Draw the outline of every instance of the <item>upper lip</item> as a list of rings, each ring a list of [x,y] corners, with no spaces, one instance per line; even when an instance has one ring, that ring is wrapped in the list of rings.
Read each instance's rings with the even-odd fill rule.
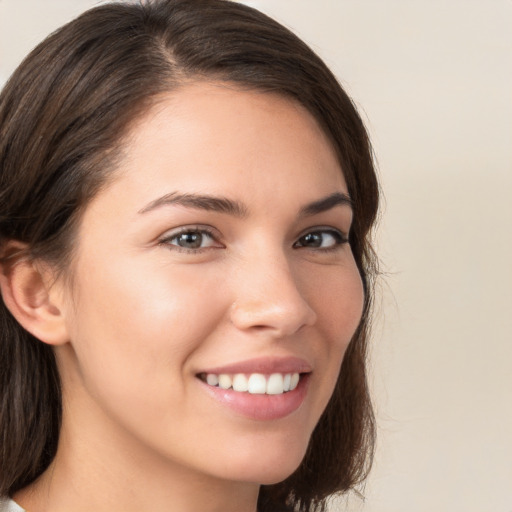
[[[264,374],[281,373],[308,373],[312,371],[312,366],[303,358],[289,356],[291,357],[263,357],[251,359],[220,366],[204,369],[198,373],[211,374],[236,374],[243,373],[247,374],[258,373]]]

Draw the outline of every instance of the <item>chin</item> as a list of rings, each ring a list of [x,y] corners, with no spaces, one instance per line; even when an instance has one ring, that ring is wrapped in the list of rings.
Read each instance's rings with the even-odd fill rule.
[[[256,450],[249,450],[244,453],[238,452],[238,457],[231,464],[227,464],[226,468],[234,479],[249,482],[255,482],[262,485],[270,485],[279,483],[288,478],[291,474],[295,472],[300,465],[305,455],[308,443],[307,442],[299,442],[294,446],[290,446],[289,439],[277,445],[271,441],[267,443],[263,439]],[[261,443],[265,445],[263,449]]]

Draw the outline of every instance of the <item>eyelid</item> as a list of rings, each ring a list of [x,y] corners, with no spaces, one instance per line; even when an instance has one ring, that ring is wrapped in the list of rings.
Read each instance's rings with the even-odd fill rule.
[[[205,234],[220,246],[212,248],[217,248],[224,245],[220,241],[220,235],[216,229],[211,226],[195,224],[196,225],[187,225],[168,230],[162,235],[158,237],[158,245],[164,245],[178,251],[192,253],[197,253],[211,248],[213,247],[201,247],[196,249],[186,248],[175,244],[169,243],[175,238],[184,233],[200,233]]]
[[[215,248],[225,248],[224,244],[220,241],[221,237],[217,229],[209,225],[196,224],[192,225],[186,225],[168,230],[162,235],[158,237],[158,244],[179,251],[189,253],[196,253]],[[294,248],[304,248],[319,251],[324,251],[335,250],[339,248],[350,241],[349,236],[344,230],[331,226],[322,225],[320,226],[314,226],[304,230],[298,235],[293,245]],[[192,248],[181,247],[180,245],[171,243],[172,240],[184,233],[201,233],[211,238],[214,243],[219,244],[215,246]],[[306,245],[298,245],[301,238],[309,234],[314,234],[319,233],[329,234],[338,239],[336,243],[329,247],[309,247]]]
[[[297,239],[301,238],[308,234],[312,233],[323,232],[332,232],[341,235],[344,239],[349,240],[349,232],[339,228],[333,226],[325,225],[320,225],[318,226],[313,226],[306,229],[299,233]]]
[[[292,245],[297,248],[308,248],[307,246],[301,245],[297,245],[300,239],[304,237],[309,234],[320,233],[325,233],[329,234],[334,235],[340,238],[340,241],[332,246],[324,248],[320,247],[318,248],[310,247],[311,250],[320,251],[324,251],[335,250],[340,247],[350,242],[349,234],[342,230],[338,228],[331,226],[315,226],[308,229],[304,231],[298,236],[296,242]]]

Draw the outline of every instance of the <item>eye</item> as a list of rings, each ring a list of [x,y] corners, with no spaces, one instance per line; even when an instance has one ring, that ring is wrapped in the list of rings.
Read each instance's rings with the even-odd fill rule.
[[[195,251],[212,247],[223,247],[221,245],[210,231],[204,228],[184,228],[177,232],[170,233],[160,240],[158,244],[172,246],[176,248],[191,251]]]
[[[311,231],[300,237],[294,245],[295,248],[300,247],[325,250],[335,249],[339,246],[348,242],[348,238],[344,234],[337,230],[331,229],[320,229],[313,231]]]

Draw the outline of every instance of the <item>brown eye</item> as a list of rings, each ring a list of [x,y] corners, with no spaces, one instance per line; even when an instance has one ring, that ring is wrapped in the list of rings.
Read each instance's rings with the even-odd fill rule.
[[[340,232],[335,230],[316,230],[308,233],[299,238],[293,247],[303,247],[317,249],[330,249],[345,243],[349,240]]]
[[[186,232],[188,233],[183,233],[174,238],[175,244],[181,247],[191,249],[196,249],[201,247],[203,243],[203,239],[204,237],[202,233],[196,232]]]
[[[219,244],[211,233],[206,230],[200,229],[186,229],[176,233],[172,233],[161,239],[159,243],[162,245],[193,251],[213,247],[219,246]]]

